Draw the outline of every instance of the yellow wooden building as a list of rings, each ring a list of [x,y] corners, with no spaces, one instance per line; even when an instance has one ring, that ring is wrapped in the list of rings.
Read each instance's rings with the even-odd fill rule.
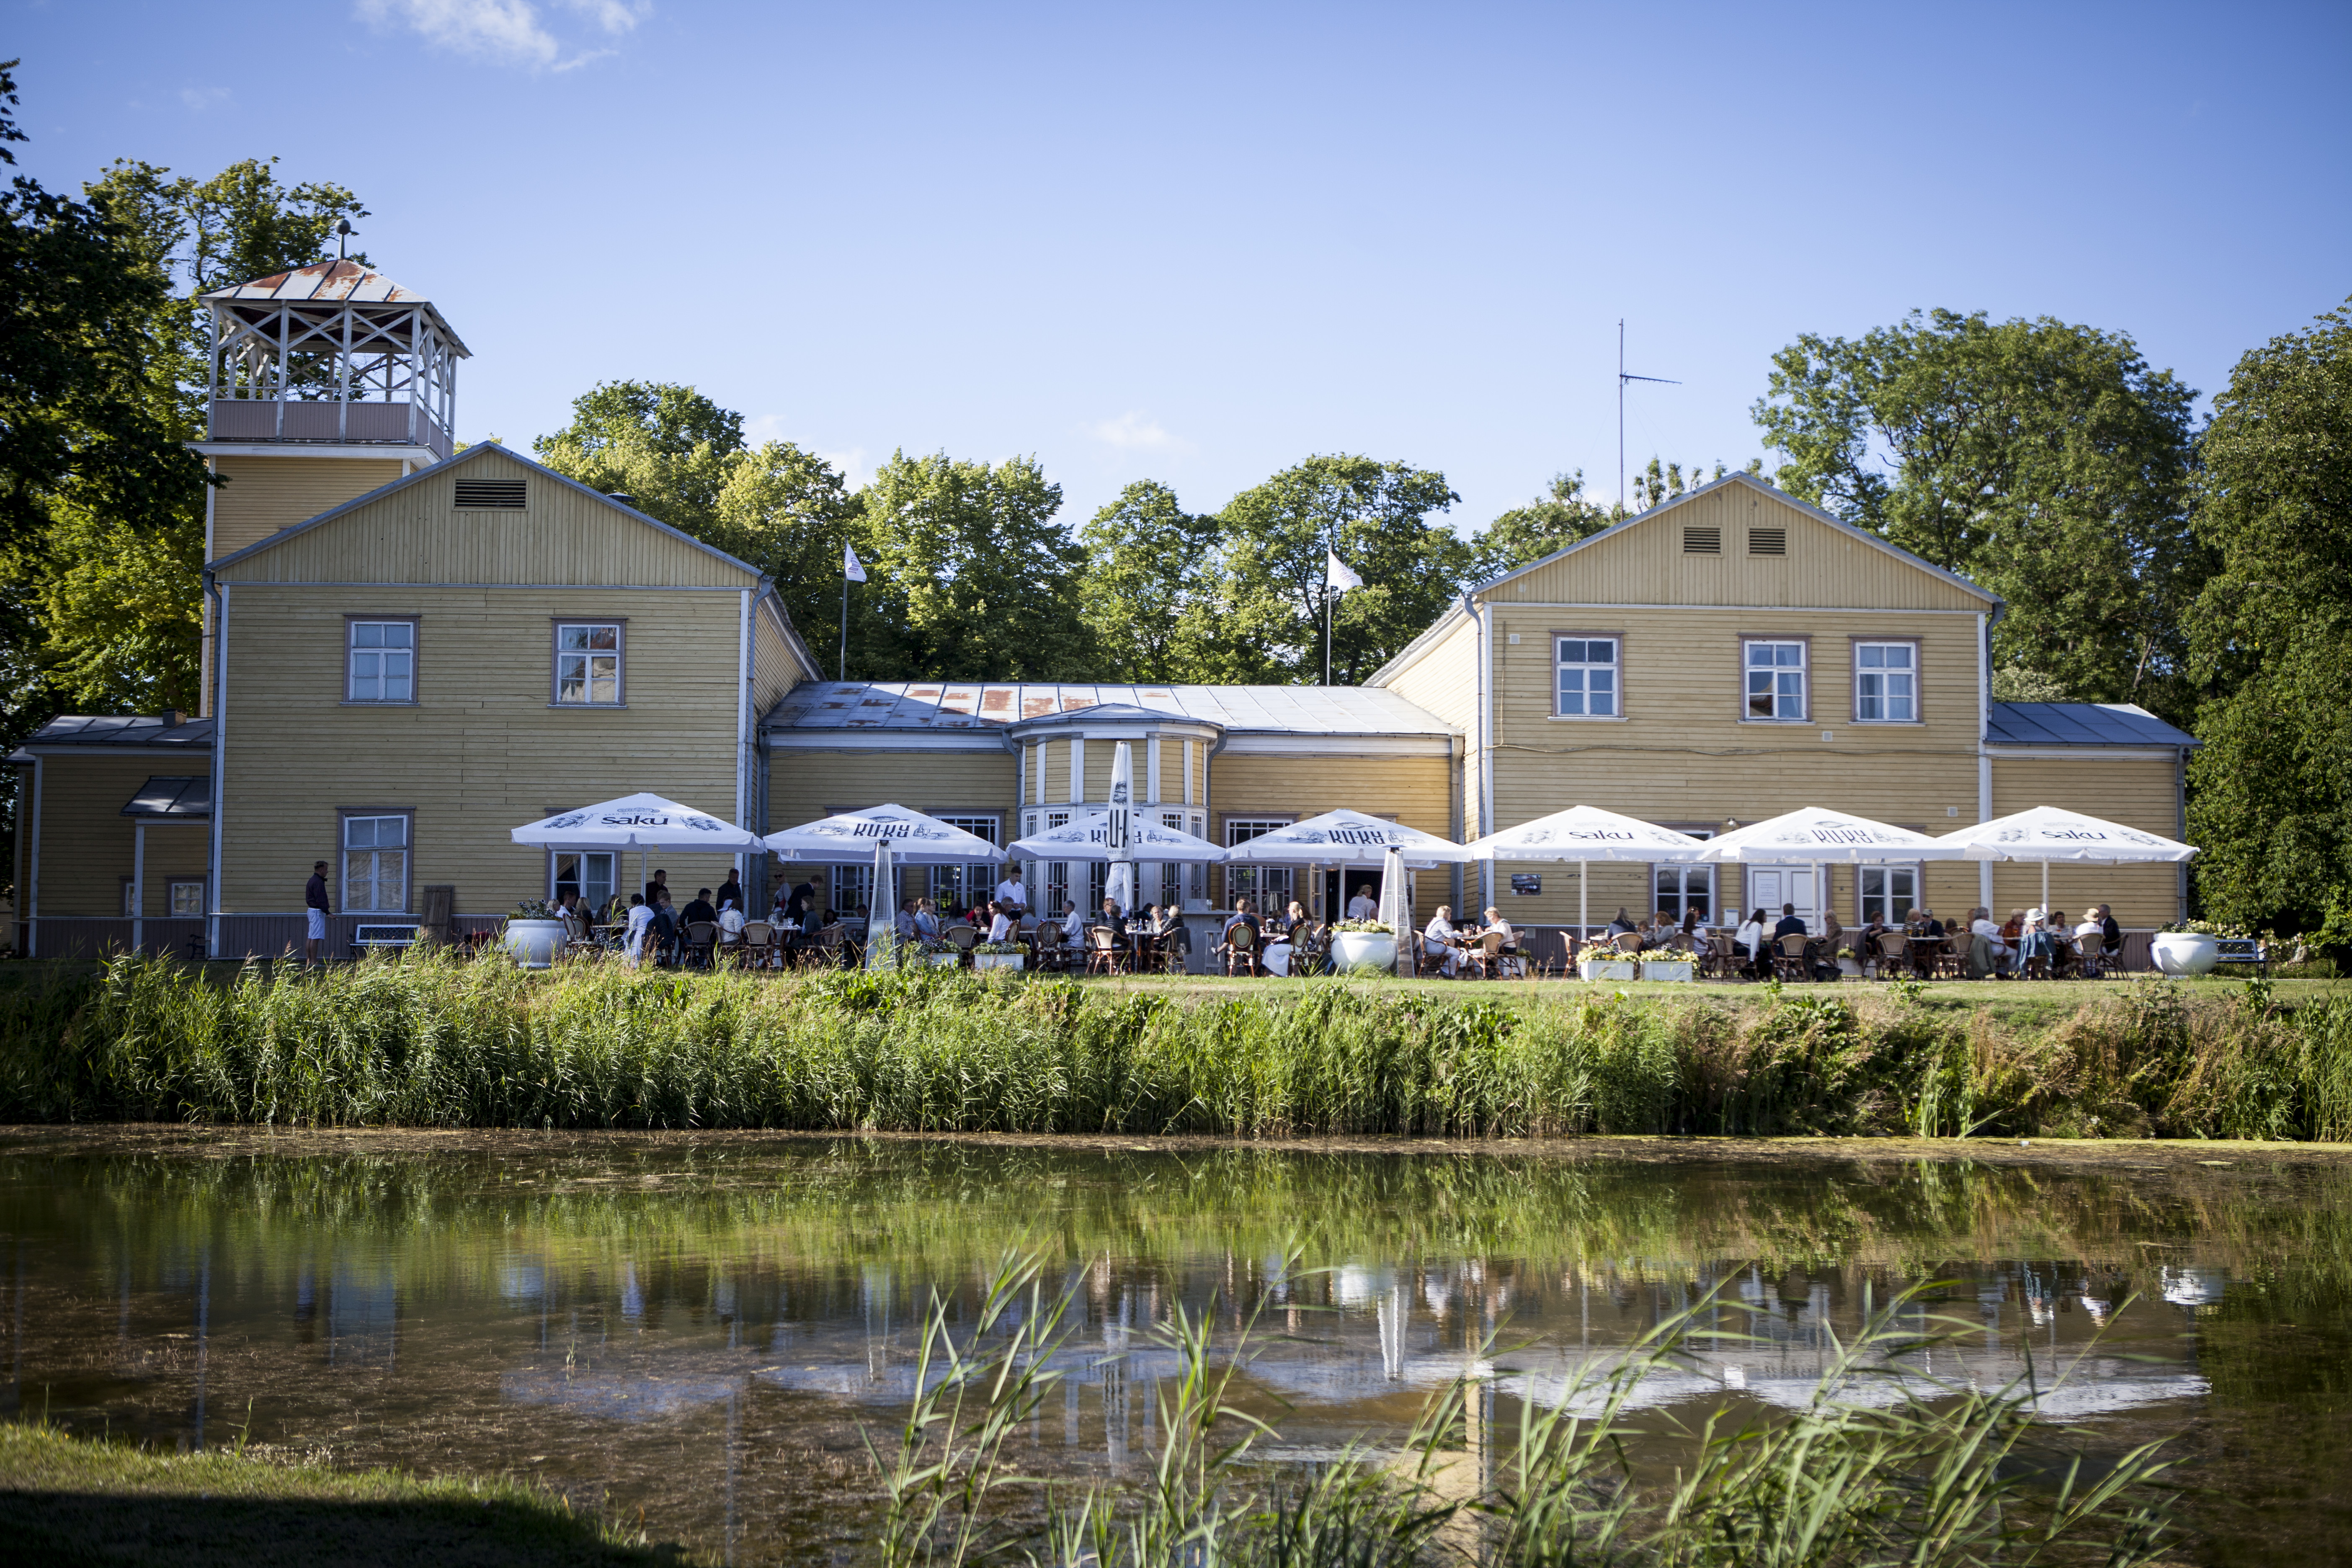
[[[304,880],[327,860],[338,957],[366,926],[491,923],[518,901],[573,885],[593,901],[635,882],[634,866],[516,847],[510,827],[601,799],[650,790],[763,832],[887,800],[929,812],[1003,846],[1107,798],[1115,748],[1129,746],[1140,810],[1221,846],[1342,805],[1460,840],[1582,802],[1703,834],[1813,804],[1936,832],[2047,803],[2179,837],[2187,736],[2133,707],[1992,704],[1987,658],[1999,598],[1742,474],[1728,477],[1472,591],[1362,689],[826,681],[756,569],[498,445],[456,446],[454,375],[467,350],[431,300],[354,263],[325,263],[205,296],[215,331],[207,537],[202,713],[58,719],[7,759],[21,770],[15,951],[48,956],[131,945],[178,952],[274,953],[302,939]],[[1924,902],[1945,914],[2037,901],[2038,868],[1943,866],[1806,870],[1596,866],[1593,913],[1829,905],[1849,924]],[[1576,917],[1571,868],[1505,865],[1418,877],[1415,915],[1494,903],[1528,931],[1559,930]],[[1142,900],[1223,908],[1243,893],[1336,914],[1356,888],[1308,867],[1143,868]],[[2140,931],[2179,917],[2184,882],[2176,868],[2056,868],[2051,884],[2061,908],[2108,900]],[[893,894],[975,903],[1003,868],[997,863],[911,870]],[[1024,867],[1033,903],[1097,902],[1100,868],[1044,861]],[[681,897],[720,879],[726,862],[677,856],[662,864]],[[873,903],[865,867],[824,870],[836,910]],[[752,892],[816,868],[750,865]]]

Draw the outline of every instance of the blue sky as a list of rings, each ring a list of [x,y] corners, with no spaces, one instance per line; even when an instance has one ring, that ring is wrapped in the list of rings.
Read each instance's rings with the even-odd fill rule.
[[[291,9],[53,0],[10,5],[5,52],[24,56],[22,170],[67,189],[120,155],[205,175],[240,156],[278,154],[284,178],[340,180],[373,208],[362,241],[383,270],[438,300],[475,353],[459,377],[460,434],[522,442],[563,422],[569,398],[604,377],[681,380],[862,475],[896,447],[988,458],[1034,452],[1064,486],[1074,525],[1135,478],[1162,479],[1197,510],[1313,452],[1349,450],[1443,468],[1465,499],[1454,521],[1472,528],[1578,467],[1601,495],[1614,493],[1616,321],[1627,320],[1633,370],[1682,382],[1633,391],[1628,453],[1738,465],[1762,450],[1749,416],[1774,352],[1805,331],[1854,335],[1921,306],[2056,317],[2134,334],[2149,359],[2210,395],[2241,353],[2352,294],[2352,6],[1492,6],[729,5],[660,0],[331,0]]]

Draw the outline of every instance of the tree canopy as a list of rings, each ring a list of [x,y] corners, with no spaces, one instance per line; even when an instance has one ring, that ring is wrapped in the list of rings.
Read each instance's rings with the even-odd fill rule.
[[[1779,353],[1754,417],[1786,460],[1774,476],[1780,487],[2003,595],[2009,607],[1996,632],[1997,661],[2043,676],[2076,700],[2134,701],[2183,721],[2193,704],[2185,672],[2184,614],[2210,564],[2189,524],[2192,393],[2168,372],[2150,369],[2129,337],[2048,319],[2000,321],[1939,310],[1850,340],[1807,334]]]
[[[2309,331],[2278,337],[2240,360],[2201,443],[2197,530],[2220,563],[2189,616],[2196,672],[2216,689],[2197,717],[2202,746],[2192,761],[2191,836],[2202,849],[2194,873],[2209,913],[2249,925],[2316,933],[2330,947],[2352,946],[2352,712],[2342,700],[2346,670],[2352,668],[2352,315],[2342,310],[2318,317]]]
[[[1469,580],[1484,583],[1550,555],[1608,527],[1618,514],[1584,496],[1582,470],[1555,475],[1546,495],[1499,514],[1473,542]]]

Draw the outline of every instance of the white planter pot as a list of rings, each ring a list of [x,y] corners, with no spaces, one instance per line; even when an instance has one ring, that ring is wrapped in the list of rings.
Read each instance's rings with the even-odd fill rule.
[[[1330,954],[1333,967],[1341,973],[1393,971],[1397,954],[1397,940],[1394,935],[1358,932],[1339,932],[1333,935]]]
[[[1863,967],[1859,961],[1841,958],[1836,961],[1841,973],[1847,978],[1863,978]]]
[[[2219,952],[2219,939],[2210,934],[2168,932],[2157,935],[2152,942],[2153,956],[2159,970],[2168,975],[2184,976],[2209,973],[2216,966]]]
[[[933,966],[947,967],[955,967],[959,965],[961,954],[953,951],[942,952],[925,953],[919,955],[920,961]]]
[[[1641,963],[1641,978],[1646,981],[1690,983],[1696,979],[1696,963],[1689,960],[1645,960]]]
[[[1003,954],[974,953],[973,958],[973,966],[976,971],[1004,969],[1018,971],[1024,969],[1025,955],[1018,953]]]
[[[1636,980],[1636,964],[1633,960],[1588,958],[1580,962],[1580,970],[1584,980],[1630,982]]]
[[[515,919],[508,921],[501,936],[502,946],[523,968],[536,970],[547,969],[564,945],[565,925],[560,921]]]

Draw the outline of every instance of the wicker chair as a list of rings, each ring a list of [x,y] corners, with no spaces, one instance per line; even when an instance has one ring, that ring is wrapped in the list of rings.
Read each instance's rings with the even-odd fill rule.
[[[1235,924],[1227,931],[1225,942],[1221,948],[1225,975],[1262,973],[1259,959],[1257,930],[1244,921]]]
[[[1909,940],[1906,934],[1894,931],[1882,931],[1874,937],[1876,952],[1875,977],[1880,980],[1890,980],[1900,970],[1910,966],[1906,950]]]
[[[982,939],[980,931],[968,922],[959,922],[946,927],[940,932],[941,939],[961,955],[962,967],[970,967],[970,956]]]
[[[1807,956],[1808,938],[1801,933],[1792,932],[1773,940],[1771,950],[1775,979],[1802,981],[1810,978],[1810,968]]]
[[[683,939],[684,960],[687,964],[710,968],[719,931],[715,922],[698,921],[687,923]]]
[[[1115,932],[1110,927],[1098,925],[1087,928],[1086,973],[1119,973],[1126,965],[1126,954]]]
[[[1704,978],[1729,980],[1740,963],[1732,933],[1720,931],[1703,931],[1704,944],[1697,955],[1697,973]]]

